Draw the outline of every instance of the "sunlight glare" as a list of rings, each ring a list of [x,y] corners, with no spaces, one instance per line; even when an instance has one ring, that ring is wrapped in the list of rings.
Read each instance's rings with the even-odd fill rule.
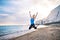
[[[32,14],[36,14],[37,11],[38,13],[38,18],[41,19],[45,18],[49,15],[50,11],[48,8],[42,6],[36,5],[34,7],[33,5],[30,9],[32,13]]]

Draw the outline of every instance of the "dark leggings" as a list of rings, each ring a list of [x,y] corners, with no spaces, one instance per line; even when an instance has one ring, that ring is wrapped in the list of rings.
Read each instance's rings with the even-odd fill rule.
[[[35,24],[31,24],[29,28],[30,30],[33,26],[34,29],[37,29],[37,27],[35,27]]]

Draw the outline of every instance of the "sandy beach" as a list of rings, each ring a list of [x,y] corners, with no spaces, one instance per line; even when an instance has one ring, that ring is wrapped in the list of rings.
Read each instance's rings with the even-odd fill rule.
[[[60,40],[60,27],[48,27],[44,28],[41,28],[36,30],[36,31],[26,34],[22,36],[10,39],[8,40]]]

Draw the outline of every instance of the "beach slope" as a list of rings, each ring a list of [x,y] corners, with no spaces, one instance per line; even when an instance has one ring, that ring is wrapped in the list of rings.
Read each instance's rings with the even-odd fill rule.
[[[22,36],[15,38],[9,40],[60,40],[60,27],[48,27],[44,28],[38,29],[35,31]]]

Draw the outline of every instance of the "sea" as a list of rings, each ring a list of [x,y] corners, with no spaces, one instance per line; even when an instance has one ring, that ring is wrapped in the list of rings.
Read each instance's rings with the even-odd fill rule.
[[[2,36],[14,33],[19,32],[25,31],[23,30],[26,28],[27,31],[26,25],[25,28],[23,25],[10,25],[12,26],[8,25],[10,26],[0,26],[0,36]]]

